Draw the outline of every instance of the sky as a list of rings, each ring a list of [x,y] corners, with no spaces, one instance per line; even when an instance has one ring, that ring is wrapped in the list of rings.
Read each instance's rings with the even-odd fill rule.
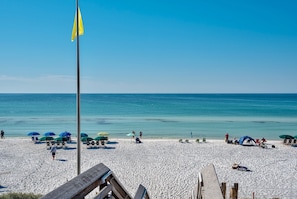
[[[297,1],[293,0],[211,0],[207,1],[201,0],[78,0],[82,16],[85,32],[80,38],[80,93],[297,93]],[[76,42],[71,42],[71,35],[75,12],[75,0],[0,0],[0,12],[1,24],[0,39],[1,43],[0,64],[0,93],[77,93],[77,83]]]

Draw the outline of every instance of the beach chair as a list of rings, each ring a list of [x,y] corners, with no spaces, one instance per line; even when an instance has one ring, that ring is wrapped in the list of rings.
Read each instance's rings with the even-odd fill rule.
[[[47,141],[46,144],[46,148],[49,149],[51,148],[51,143]]]
[[[66,148],[66,142],[64,140],[62,143],[62,147],[65,148]]]
[[[203,142],[206,142],[206,138],[203,138]]]
[[[187,143],[189,143],[189,140],[187,139],[184,141]]]
[[[180,141],[178,142],[183,143],[183,140],[181,139],[178,140]]]
[[[90,148],[91,144],[90,141],[88,141],[86,142],[87,148]]]
[[[95,141],[93,139],[91,142],[91,147],[95,147]]]
[[[196,140],[196,141],[198,144],[200,140],[199,139],[198,137]]]
[[[62,146],[61,147],[61,142],[59,141],[57,141],[56,146],[57,144],[57,148],[61,148]]]
[[[95,146],[100,147],[100,143],[97,139],[96,144],[97,145]]]

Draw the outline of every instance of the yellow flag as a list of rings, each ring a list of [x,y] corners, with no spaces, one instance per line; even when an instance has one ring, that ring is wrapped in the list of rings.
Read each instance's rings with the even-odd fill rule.
[[[82,20],[80,9],[78,7],[78,11],[79,25],[79,35],[83,35],[84,33],[83,21]],[[72,43],[77,35],[77,28],[76,13],[75,15],[73,27],[71,39]]]

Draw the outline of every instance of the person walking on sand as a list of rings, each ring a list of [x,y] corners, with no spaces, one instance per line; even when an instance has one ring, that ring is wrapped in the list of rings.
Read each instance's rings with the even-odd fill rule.
[[[52,145],[51,151],[50,151],[52,155],[53,161],[55,159],[56,151],[57,149],[55,145],[53,147]]]

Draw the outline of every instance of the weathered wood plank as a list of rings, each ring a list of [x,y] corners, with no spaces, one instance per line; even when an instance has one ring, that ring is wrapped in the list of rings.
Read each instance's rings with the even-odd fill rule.
[[[109,179],[109,181],[117,192],[119,193],[122,198],[132,199],[131,198],[131,197],[128,192],[119,181],[116,176],[112,175],[112,177],[113,178]]]
[[[149,199],[149,196],[146,189],[143,185],[140,184],[136,193],[134,197],[134,199],[141,199],[146,198],[144,199]]]
[[[108,185],[101,190],[100,190],[99,194],[93,199],[102,199],[106,198],[106,197],[111,190],[112,192],[112,185],[108,184],[110,185]]]
[[[100,185],[99,184],[99,180],[106,174],[111,170],[102,163],[101,163],[97,165],[96,165],[88,170],[72,179],[63,185],[43,196],[42,199],[68,199],[75,198],[77,199],[82,198],[89,193],[95,188]]]
[[[203,188],[203,198],[208,199],[223,199],[223,197],[220,186],[215,169],[213,164],[211,164],[202,169],[201,174],[202,174]]]

